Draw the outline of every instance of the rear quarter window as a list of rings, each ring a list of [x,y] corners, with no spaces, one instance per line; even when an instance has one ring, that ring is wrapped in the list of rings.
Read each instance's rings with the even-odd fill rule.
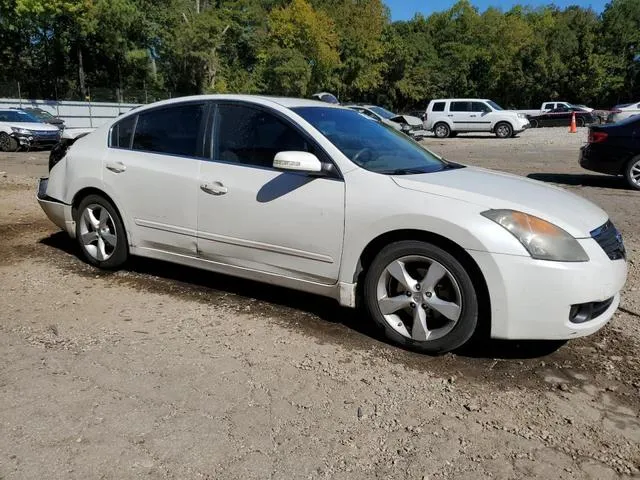
[[[116,123],[112,128],[111,133],[110,146],[116,148],[130,148],[133,131],[137,117],[135,114]]]
[[[441,112],[445,111],[445,108],[446,102],[434,102],[432,109],[433,112]]]

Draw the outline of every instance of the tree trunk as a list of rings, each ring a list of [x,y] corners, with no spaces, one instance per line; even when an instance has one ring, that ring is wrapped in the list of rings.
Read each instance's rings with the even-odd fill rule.
[[[85,81],[85,73],[83,65],[83,61],[82,50],[78,44],[78,74],[80,91],[82,100],[86,100],[87,96],[87,93]]]

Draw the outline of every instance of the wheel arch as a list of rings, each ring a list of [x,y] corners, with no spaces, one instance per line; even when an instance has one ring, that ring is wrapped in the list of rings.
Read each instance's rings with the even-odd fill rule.
[[[386,246],[394,242],[410,240],[424,241],[433,244],[454,255],[457,260],[461,262],[469,274],[477,291],[479,305],[477,333],[488,338],[491,327],[491,301],[488,286],[485,278],[477,263],[463,248],[455,242],[441,235],[428,231],[409,229],[399,229],[382,233],[368,243],[360,254],[353,280],[357,287],[357,295],[361,296],[364,282],[362,281],[371,263],[379,251]]]
[[[124,225],[128,245],[133,247],[132,236],[132,232],[128,217],[124,215],[122,210],[112,196],[103,190],[93,186],[86,186],[77,191],[74,195],[71,203],[72,211],[72,218],[77,222],[78,208],[82,200],[89,195],[95,194],[103,197],[111,203],[115,209]]]

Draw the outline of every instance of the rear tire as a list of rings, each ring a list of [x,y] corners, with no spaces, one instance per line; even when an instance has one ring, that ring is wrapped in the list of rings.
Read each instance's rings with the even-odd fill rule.
[[[630,160],[627,164],[625,168],[624,174],[628,185],[632,188],[636,190],[640,190],[640,154]]]
[[[504,139],[509,138],[513,135],[513,128],[509,123],[505,122],[499,122],[495,127],[494,131],[497,137],[500,138]]]
[[[19,147],[18,141],[6,133],[4,132],[0,132],[0,151],[5,152],[16,152]]]
[[[364,305],[369,315],[376,325],[390,341],[405,348],[424,353],[439,354],[459,348],[472,338],[478,323],[478,298],[471,277],[459,261],[443,249],[427,242],[417,241],[400,241],[388,245],[381,250],[368,268],[364,280]]]
[[[128,257],[128,243],[125,229],[121,217],[112,203],[100,195],[92,194],[84,198],[78,206],[76,222],[76,238],[83,255],[87,262],[96,267],[109,270],[118,268],[125,263]]]
[[[539,124],[537,120],[535,119],[530,119],[529,121],[531,129],[532,128],[538,128],[539,126]]]
[[[439,122],[441,123],[437,123],[434,127],[434,133],[437,138],[447,138],[451,135],[451,130],[449,126],[445,123],[443,122]]]

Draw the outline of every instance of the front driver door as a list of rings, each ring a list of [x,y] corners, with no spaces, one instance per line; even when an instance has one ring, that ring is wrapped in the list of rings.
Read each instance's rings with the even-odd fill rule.
[[[237,267],[325,284],[337,283],[343,242],[345,185],[341,178],[313,177],[300,173],[278,171],[272,168],[274,156],[280,151],[309,151],[323,157],[311,139],[278,114],[258,106],[240,103],[219,103],[213,113],[213,136],[212,161],[202,162],[200,178],[201,187],[198,193],[198,253],[205,259]]]

